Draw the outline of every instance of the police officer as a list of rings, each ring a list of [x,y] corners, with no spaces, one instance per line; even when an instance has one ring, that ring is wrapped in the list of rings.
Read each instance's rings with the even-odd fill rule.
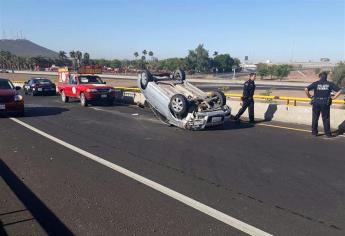
[[[249,117],[249,121],[252,123],[254,123],[254,98],[253,98],[256,86],[254,80],[255,82],[256,77],[256,73],[252,73],[249,75],[249,79],[244,83],[242,100],[243,102],[242,107],[234,118],[234,120],[239,121],[240,116],[244,113],[247,108],[248,108]]]
[[[323,122],[324,130],[327,137],[332,137],[330,126],[330,108],[333,99],[335,99],[340,95],[341,91],[338,86],[331,82],[327,81],[327,72],[321,72],[319,75],[319,80],[309,85],[305,90],[306,93],[309,98],[312,98],[312,135],[317,136],[318,134],[318,122],[321,112]],[[315,92],[313,98],[310,93],[311,89]],[[330,94],[334,91],[337,93],[333,96]]]

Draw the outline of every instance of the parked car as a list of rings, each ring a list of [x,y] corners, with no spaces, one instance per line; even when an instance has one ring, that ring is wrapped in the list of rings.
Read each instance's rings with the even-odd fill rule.
[[[147,69],[143,73],[139,74],[138,85],[147,102],[154,112],[158,114],[166,123],[182,128],[193,130],[200,130],[212,126],[223,125],[225,120],[230,117],[231,109],[226,104],[226,96],[220,91],[213,91],[210,95],[199,89],[185,80],[185,72],[179,69],[170,75],[164,74],[152,75]]]
[[[12,115],[23,116],[24,114],[24,100],[22,96],[21,96],[18,91],[22,88],[18,86],[16,88],[12,83],[12,82],[7,79],[4,79],[0,78],[0,114]]]
[[[56,95],[56,85],[50,80],[46,78],[36,77],[35,78],[31,78],[31,79],[24,83],[23,88],[25,94],[28,95],[36,96],[37,95]]]

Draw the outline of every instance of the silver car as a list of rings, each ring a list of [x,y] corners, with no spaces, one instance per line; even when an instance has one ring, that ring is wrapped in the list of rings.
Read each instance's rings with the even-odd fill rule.
[[[226,104],[226,96],[220,91],[214,91],[209,94],[199,89],[185,80],[185,72],[179,69],[172,74],[158,75],[152,75],[147,69],[143,73],[139,74],[138,85],[148,104],[154,112],[158,116],[167,123],[182,128],[192,130],[200,130],[210,126],[216,126],[223,125],[225,120],[229,118],[232,110]]]

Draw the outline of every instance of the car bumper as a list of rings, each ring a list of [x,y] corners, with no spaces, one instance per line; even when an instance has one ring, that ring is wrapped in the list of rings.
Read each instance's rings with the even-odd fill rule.
[[[43,88],[41,89],[36,89],[32,91],[36,94],[46,95],[47,94],[56,94],[56,88]]]
[[[0,114],[14,114],[23,113],[24,111],[24,102],[22,101],[18,102],[11,102],[3,104],[0,104]]]
[[[113,93],[106,93],[102,94],[98,93],[85,93],[85,96],[88,101],[98,101],[107,100],[111,100],[115,99],[115,92]]]
[[[224,124],[225,120],[230,118],[231,113],[231,109],[229,107],[225,107],[224,109],[216,111],[204,112],[197,112],[195,116],[196,118],[188,120],[186,124],[186,129],[197,130],[206,129],[204,128],[209,127],[216,126]]]

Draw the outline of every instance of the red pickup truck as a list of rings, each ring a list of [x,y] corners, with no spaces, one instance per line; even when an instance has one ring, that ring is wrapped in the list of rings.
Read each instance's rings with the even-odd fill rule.
[[[67,69],[66,71],[61,70],[59,73],[59,80],[57,88],[57,92],[61,94],[61,98],[63,102],[67,103],[70,98],[74,98],[79,99],[82,106],[88,106],[88,104],[99,102],[105,102],[109,105],[113,105],[115,98],[115,91],[112,86],[108,86],[102,81],[100,77],[94,74],[86,74],[74,73],[70,74]]]

